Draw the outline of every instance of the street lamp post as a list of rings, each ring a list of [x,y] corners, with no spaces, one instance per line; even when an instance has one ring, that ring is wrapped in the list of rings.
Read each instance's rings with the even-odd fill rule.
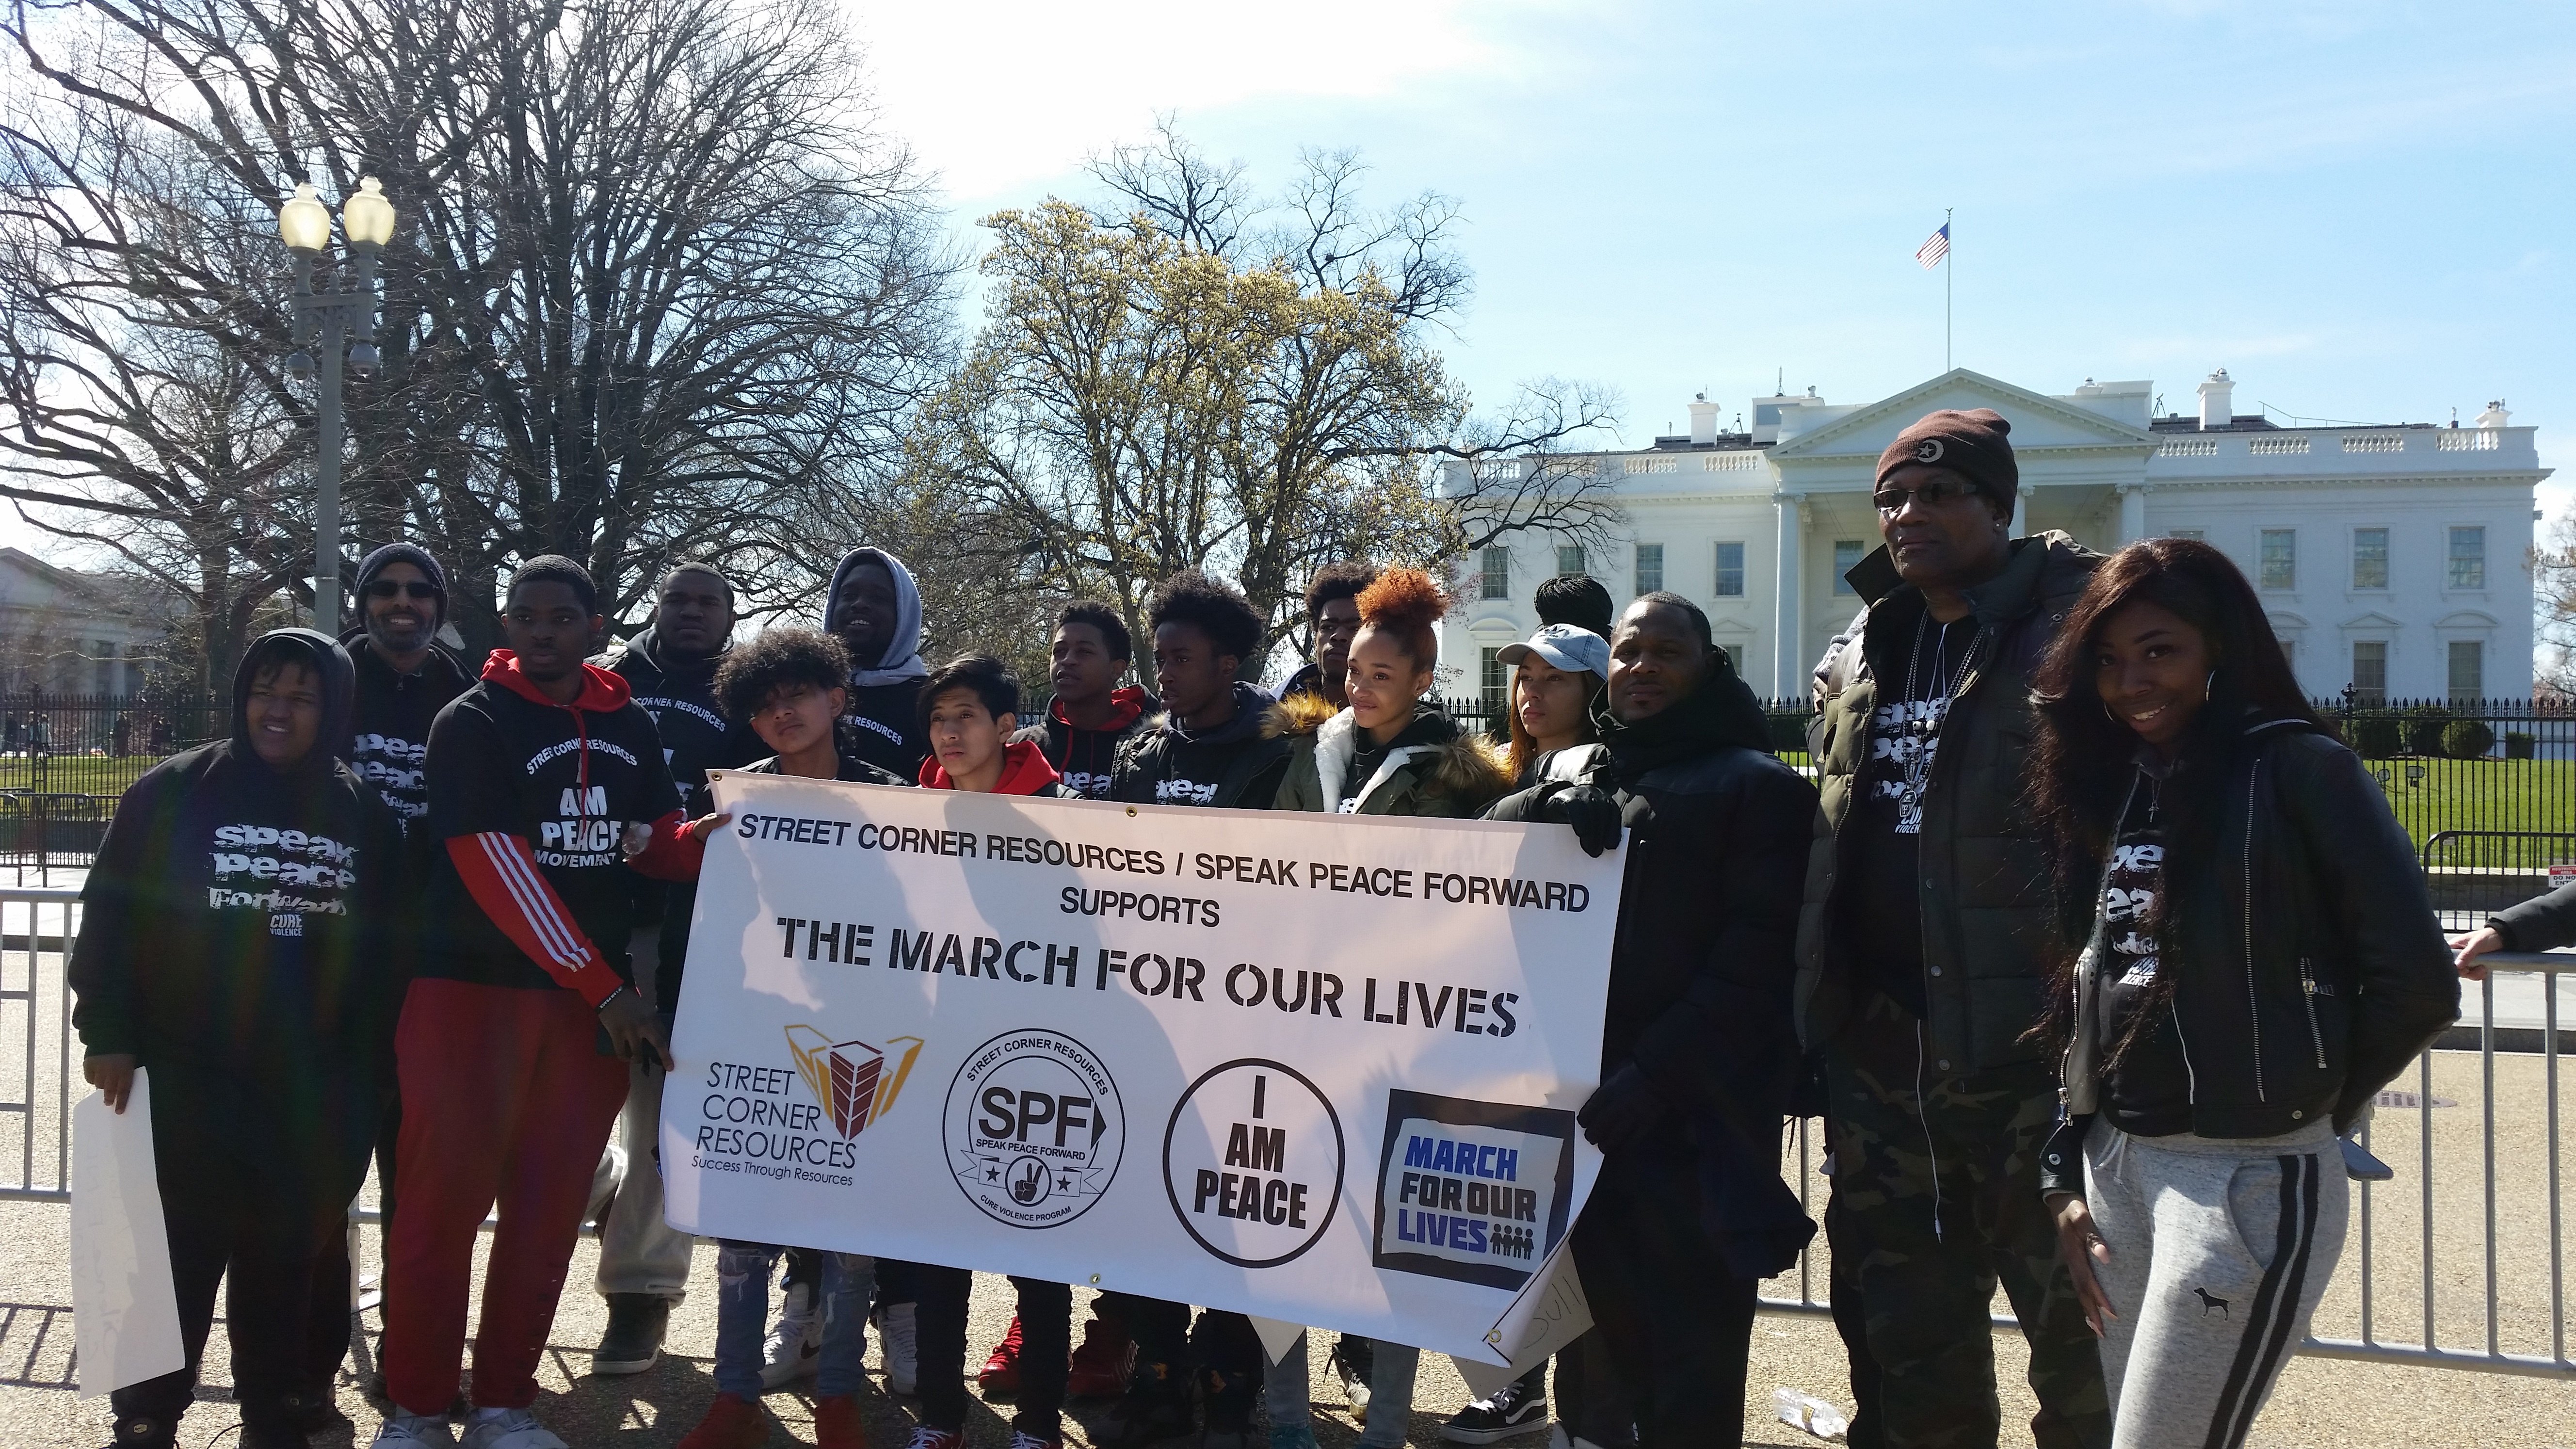
[[[341,227],[349,251],[345,291],[316,293],[313,268],[330,243],[331,217],[311,182],[301,183],[279,212],[279,236],[293,255],[295,352],[287,360],[290,372],[300,380],[315,375],[316,359],[304,349],[320,345],[317,415],[315,627],[328,635],[338,633],[340,544],[339,496],[343,431],[341,392],[343,362],[361,378],[372,375],[380,361],[375,343],[375,258],[394,233],[395,211],[373,176],[342,204]],[[352,329],[358,336],[353,346],[347,340]]]

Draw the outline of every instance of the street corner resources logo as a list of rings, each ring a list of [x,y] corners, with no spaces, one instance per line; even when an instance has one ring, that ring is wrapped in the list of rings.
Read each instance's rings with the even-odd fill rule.
[[[1078,1218],[1104,1196],[1122,1160],[1126,1134],[1123,1106],[1116,1085],[1097,1055],[1077,1040],[1048,1028],[1020,1028],[995,1036],[969,1054],[950,1087],[943,1126],[957,1183],[970,1202],[995,1221],[1022,1229],[1054,1228]]]
[[[829,1114],[835,1129],[843,1139],[853,1139],[892,1108],[925,1042],[918,1037],[891,1037],[882,1048],[856,1040],[833,1043],[825,1033],[808,1023],[787,1026],[785,1034],[803,1080],[817,1101]]]
[[[1239,1058],[1201,1074],[1175,1106],[1164,1139],[1164,1174],[1168,1199],[1181,1225],[1208,1253],[1242,1268],[1275,1267],[1297,1259],[1319,1241],[1333,1219],[1345,1176],[1345,1144],[1341,1124],[1329,1100],[1307,1076],[1277,1061]]]
[[[1575,1115],[1572,1111],[1482,1102],[1397,1090],[1391,1092],[1376,1198],[1373,1255],[1376,1267],[1514,1290],[1525,1284],[1566,1231],[1571,1192]]]

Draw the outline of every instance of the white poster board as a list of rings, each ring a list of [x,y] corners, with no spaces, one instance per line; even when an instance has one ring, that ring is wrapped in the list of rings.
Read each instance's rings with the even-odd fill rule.
[[[70,1243],[79,1398],[88,1399],[180,1369],[184,1364],[164,1215],[156,1179],[148,1068],[137,1068],[124,1114],[109,1109],[103,1093],[94,1092],[73,1105]]]
[[[1596,1083],[1621,856],[1585,857],[1565,827],[1154,807],[869,786],[734,773],[716,779],[714,799],[736,822],[708,844],[661,1124],[669,1221],[692,1232],[1013,1273],[1252,1313],[1503,1363],[1513,1310],[1572,1226],[1599,1168],[1573,1117]]]

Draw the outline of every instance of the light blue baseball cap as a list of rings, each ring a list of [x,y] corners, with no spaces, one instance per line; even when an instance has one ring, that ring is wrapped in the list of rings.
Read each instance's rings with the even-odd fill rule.
[[[1601,636],[1572,625],[1552,624],[1540,628],[1527,642],[1508,645],[1497,651],[1497,661],[1508,666],[1516,666],[1534,655],[1558,669],[1570,672],[1589,672],[1606,681],[1610,660],[1610,645]]]

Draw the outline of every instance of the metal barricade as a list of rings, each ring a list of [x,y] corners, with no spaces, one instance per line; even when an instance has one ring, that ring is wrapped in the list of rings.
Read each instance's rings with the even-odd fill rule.
[[[2398,1168],[2397,1182],[2356,1184],[2352,1223],[2340,1263],[2300,1354],[2576,1379],[2568,1350],[2561,1131],[2567,1087],[2559,1070],[2562,1022],[2576,1013],[2576,955],[2497,955],[2486,982],[2464,992],[2464,1025],[2398,1077],[2355,1138]],[[1828,1259],[1821,1234],[1793,1270],[1765,1285],[1765,1312],[1828,1313]],[[1799,1120],[1784,1143],[1784,1164],[1811,1216],[1820,1219],[1827,1188],[1813,1140],[1814,1121]],[[1996,1328],[2018,1327],[2010,1314],[1995,1314]],[[2529,1050],[2510,1050],[2503,1041],[2529,1042]]]
[[[0,1064],[0,1091],[12,1094],[0,1103],[0,1200],[69,1201],[69,1106],[81,1085],[65,975],[69,951],[78,929],[78,892],[68,889],[0,888]]]

